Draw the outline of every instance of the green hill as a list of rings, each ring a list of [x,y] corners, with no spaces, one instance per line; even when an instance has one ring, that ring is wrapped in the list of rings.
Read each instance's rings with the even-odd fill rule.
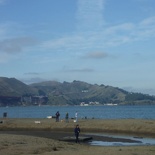
[[[49,82],[44,82],[32,84],[31,86],[36,88],[36,89],[40,90],[49,97],[49,100],[48,104],[60,104],[58,105],[64,104],[79,105],[81,101],[82,102],[88,103],[93,102],[98,102],[101,104],[105,104],[109,103],[116,104],[154,104],[155,97],[143,94],[137,93],[130,93],[122,89],[110,86],[100,85],[94,84],[96,85],[89,84],[85,82],[78,81],[74,81],[70,83],[69,82],[65,82],[61,83],[53,81],[47,81]]]
[[[0,106],[7,106],[22,105],[21,98],[21,96],[27,96],[34,95],[38,93],[38,90],[25,84],[18,80],[14,78],[0,77]]]
[[[9,105],[13,106],[18,105],[35,105],[39,104],[58,105],[78,105],[82,102],[86,103],[87,104],[99,104],[97,103],[104,104],[155,104],[155,97],[153,96],[148,95],[139,93],[130,93],[122,89],[116,87],[108,86],[103,85],[91,84],[84,82],[81,81],[65,82],[62,83],[54,81],[47,81],[39,83],[35,83],[30,85],[27,85],[20,81],[14,78],[0,77],[0,106],[4,106]]]
[[[29,86],[18,80],[14,78],[0,77],[0,96],[20,96],[28,94],[36,94],[37,92],[38,91],[34,88]]]

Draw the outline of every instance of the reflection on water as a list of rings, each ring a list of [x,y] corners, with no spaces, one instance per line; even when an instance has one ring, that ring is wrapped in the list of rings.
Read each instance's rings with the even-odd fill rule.
[[[114,140],[110,141],[111,142],[104,140],[106,141],[96,141],[96,140],[89,142],[90,145],[105,146],[136,146],[140,145],[138,146],[143,145],[155,145],[155,138],[148,138],[138,137],[126,136],[118,135],[102,134],[92,134],[92,136],[94,135],[108,137],[106,138],[110,137],[108,138],[118,139],[116,138],[121,139],[119,138],[126,140],[122,142],[120,140],[119,142]],[[131,140],[130,142],[128,141]]]
[[[127,146],[131,145],[131,143],[117,142],[109,142],[97,141],[93,141],[89,143],[92,145],[101,146]],[[138,145],[136,143],[134,144],[133,142],[132,145]]]

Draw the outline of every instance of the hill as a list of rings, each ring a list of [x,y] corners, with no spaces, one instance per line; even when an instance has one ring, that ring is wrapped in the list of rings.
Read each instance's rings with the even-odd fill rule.
[[[14,78],[0,77],[0,96],[20,96],[28,94],[36,94],[37,92],[38,91],[34,88],[29,86],[18,80]]]
[[[33,95],[38,93],[38,90],[25,84],[22,82],[14,78],[0,77],[0,106],[7,105],[20,105],[21,103],[21,96],[28,96]]]
[[[95,104],[93,103],[108,104],[108,103],[115,104],[154,104],[155,97],[139,93],[130,93],[122,89],[110,86],[100,85],[94,84],[96,85],[89,84],[85,82],[78,81],[74,81],[70,83],[69,82],[65,82],[61,83],[54,81],[45,81],[47,82],[35,83],[30,86],[34,87],[39,90],[43,93],[47,95],[49,99],[49,104],[64,104],[79,105],[79,103],[83,102],[89,104],[87,103]]]
[[[61,83],[56,81],[47,81],[39,83],[34,83],[30,85],[27,85],[20,81],[14,78],[0,77],[0,106],[31,105],[47,104],[50,105],[78,105],[82,102],[86,104],[121,104],[155,104],[155,97],[153,96],[148,95],[139,93],[130,93],[122,89],[115,87],[102,85],[92,84],[80,81],[66,82]]]

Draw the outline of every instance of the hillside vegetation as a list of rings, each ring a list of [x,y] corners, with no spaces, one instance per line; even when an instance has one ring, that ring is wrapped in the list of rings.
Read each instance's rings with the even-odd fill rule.
[[[30,85],[27,85],[20,81],[14,78],[12,78],[0,77],[0,106],[4,106],[7,104],[14,106],[15,105],[35,105],[39,104],[58,105],[78,105],[82,102],[88,104],[143,104],[154,104],[155,102],[155,97],[153,96],[148,95],[139,93],[130,93],[122,89],[110,86],[91,84],[84,82],[81,81],[65,82],[62,83],[54,81],[47,81],[39,83],[35,83]]]
[[[34,88],[29,86],[18,80],[14,78],[12,78],[0,77],[0,96],[20,96],[28,94],[35,94],[39,91]]]

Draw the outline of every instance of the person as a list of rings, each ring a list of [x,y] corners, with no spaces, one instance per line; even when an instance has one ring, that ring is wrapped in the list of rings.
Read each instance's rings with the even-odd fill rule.
[[[80,143],[79,140],[79,136],[80,130],[79,125],[76,125],[75,129],[74,130],[76,140],[75,141],[76,143]]]
[[[75,116],[75,120],[77,123],[78,119],[78,114],[76,110]]]
[[[60,122],[59,121],[60,114],[58,110],[55,115],[56,115],[56,122]]]
[[[66,115],[65,120],[66,118],[66,123],[70,122],[69,121],[69,115],[67,111]]]

